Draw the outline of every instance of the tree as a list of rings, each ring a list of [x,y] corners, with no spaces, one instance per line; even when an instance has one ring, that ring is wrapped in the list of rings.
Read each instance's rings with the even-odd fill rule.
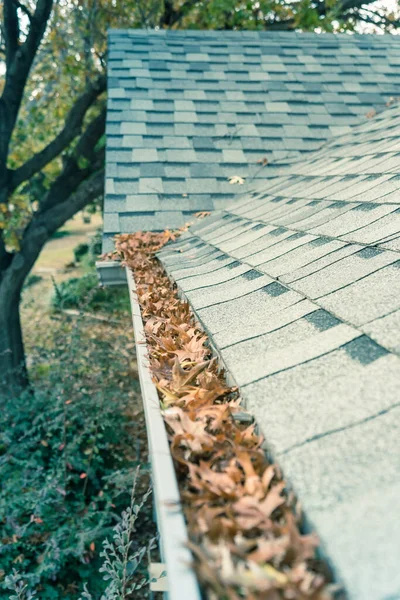
[[[60,226],[86,205],[101,196],[103,188],[106,77],[105,73],[106,31],[111,26],[127,27],[217,29],[353,29],[361,22],[377,22],[385,31],[399,25],[395,15],[376,8],[371,0],[280,1],[276,0],[115,0],[27,0],[2,0],[0,37],[0,74],[5,76],[0,85],[0,378],[4,379],[8,388],[13,391],[28,385],[19,312],[21,292],[25,280],[46,242]]]
[[[101,194],[103,182],[104,144],[99,143],[104,134],[105,110],[98,101],[106,89],[106,76],[100,73],[88,81],[68,112],[64,125],[55,137],[16,168],[9,168],[12,162],[12,136],[16,129],[22,102],[27,101],[28,79],[34,62],[40,55],[39,50],[46,32],[55,16],[53,9],[53,0],[37,0],[33,12],[29,7],[14,0],[4,0],[1,31],[5,58],[5,78],[0,103],[0,208],[2,216],[0,234],[0,371],[10,389],[27,386],[27,379],[19,312],[20,297],[23,284],[43,246],[53,233],[87,203]],[[25,202],[24,184],[30,182],[60,155],[68,149],[50,185],[46,188],[37,206]],[[18,228],[22,228],[21,235],[17,235]]]
[[[226,30],[233,29],[282,30],[292,30],[297,29],[311,31],[316,29],[327,31],[364,30],[366,23],[375,30],[389,32],[400,26],[399,12],[379,4],[374,0],[188,0],[184,3],[173,0],[164,0],[164,10],[160,16],[159,25],[163,27],[171,27]]]

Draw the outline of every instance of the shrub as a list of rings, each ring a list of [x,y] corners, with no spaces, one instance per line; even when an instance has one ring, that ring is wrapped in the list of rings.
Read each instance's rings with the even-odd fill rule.
[[[89,246],[89,255],[91,262],[93,266],[98,257],[102,252],[102,231],[100,228],[96,233],[91,239]]]
[[[36,274],[33,274],[29,275],[25,283],[24,288],[25,289],[26,289],[33,286],[42,281],[42,276]]]
[[[56,309],[76,309],[84,305],[86,310],[91,310],[95,311],[102,310],[109,312],[126,310],[129,305],[129,298],[127,290],[119,288],[103,288],[99,287],[99,281],[96,273],[92,271],[78,278],[71,278],[58,284],[55,283],[55,289],[52,300],[52,306]]]
[[[75,262],[79,263],[85,261],[86,261],[88,267],[92,267],[94,266],[98,256],[102,253],[102,234],[101,230],[98,230],[95,235],[91,237],[89,243],[81,243],[77,245],[74,249],[74,254]]]
[[[145,437],[142,412],[137,408],[133,417],[132,412],[139,404],[132,343],[126,327],[112,326],[108,323],[93,324],[92,320],[63,318],[42,324],[35,339],[37,346],[28,348],[35,391],[26,393],[15,399],[0,399],[0,593],[0,599],[29,598],[34,591],[40,600],[62,599],[76,600],[83,592],[83,584],[87,582],[87,593],[96,599],[100,598],[107,585],[99,571],[104,562],[100,554],[104,540],[113,538],[113,528],[121,521],[119,516],[130,504],[130,493],[136,465],[146,460],[144,450],[140,453],[135,445]],[[132,541],[132,551],[139,549],[154,535],[150,506],[146,506]],[[143,494],[148,484],[141,481],[138,494]],[[144,565],[140,565],[137,576],[146,577]]]
[[[89,250],[89,244],[87,243],[80,243],[73,250],[75,262],[77,262],[77,263],[81,262],[82,258],[88,254]]]
[[[94,553],[115,522],[115,517],[128,503],[127,491],[130,472],[120,470],[124,467],[123,448],[128,442],[120,401],[102,394],[75,393],[72,400],[67,400],[62,385],[56,384],[51,391],[37,391],[33,397],[24,395],[5,406],[0,417],[0,478],[2,482],[0,498],[0,513],[3,517],[0,563],[2,571],[9,573],[16,564],[29,573],[29,584],[43,583],[41,598],[58,598],[59,593],[52,582],[57,580],[61,571],[70,574],[71,582],[89,577],[95,562],[98,569],[101,564]],[[118,482],[109,483],[108,479],[117,469],[122,476]],[[100,591],[95,584],[94,591]]]

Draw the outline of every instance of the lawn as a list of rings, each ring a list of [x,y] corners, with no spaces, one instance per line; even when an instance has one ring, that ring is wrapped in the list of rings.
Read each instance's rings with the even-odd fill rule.
[[[78,244],[85,242],[91,237],[102,224],[102,219],[99,213],[90,216],[90,222],[84,222],[84,215],[80,213],[66,223],[46,245],[35,265],[33,272],[41,275],[48,273],[63,272],[67,264],[72,262],[74,257],[73,250]]]

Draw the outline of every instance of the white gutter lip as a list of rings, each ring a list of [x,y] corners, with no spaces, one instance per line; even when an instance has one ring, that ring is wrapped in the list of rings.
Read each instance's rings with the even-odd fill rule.
[[[152,473],[153,491],[161,542],[162,559],[166,564],[168,583],[168,600],[201,600],[201,594],[196,576],[192,567],[193,557],[187,546],[189,540],[185,521],[181,506],[180,496],[166,430],[160,407],[158,393],[152,378],[147,355],[147,346],[144,342],[145,336],[141,313],[136,294],[136,287],[132,271],[126,266],[126,278],[128,283],[132,312],[138,367],[146,424]]]

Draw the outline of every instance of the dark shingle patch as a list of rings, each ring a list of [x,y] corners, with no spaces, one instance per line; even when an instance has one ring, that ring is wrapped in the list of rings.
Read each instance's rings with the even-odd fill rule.
[[[379,205],[378,204],[370,203],[363,203],[357,206],[352,209],[354,211],[360,211],[364,212],[371,211],[379,207]]]
[[[320,237],[310,241],[309,244],[311,246],[316,247],[327,244],[328,243],[331,241],[329,238],[325,237]]]
[[[346,205],[346,203],[341,201],[337,201],[328,205],[327,208],[333,208],[337,209],[344,208]]]
[[[288,231],[286,228],[282,227],[275,229],[270,232],[269,231],[269,235],[272,235],[277,237],[281,235],[282,235]]]
[[[311,323],[320,331],[324,331],[340,324],[341,321],[323,309],[319,309],[309,314],[304,317],[307,321]]]
[[[299,239],[303,237],[305,237],[306,234],[301,232],[298,232],[292,235],[285,239],[288,241],[293,241]]]
[[[289,291],[286,287],[277,282],[274,282],[262,288],[267,294],[273,297],[276,297],[286,293]]]
[[[366,259],[369,259],[375,257],[383,252],[383,250],[373,247],[367,247],[356,253],[356,256]]]
[[[228,265],[227,264],[227,269],[232,269],[237,267],[240,266],[241,263],[239,261],[235,261],[233,262]]]
[[[247,280],[251,281],[263,276],[263,274],[254,269],[252,270],[247,272],[242,275],[241,277]]]
[[[363,335],[342,346],[342,347],[349,356],[363,365],[367,365],[388,354],[388,350],[377,344],[366,335]]]

